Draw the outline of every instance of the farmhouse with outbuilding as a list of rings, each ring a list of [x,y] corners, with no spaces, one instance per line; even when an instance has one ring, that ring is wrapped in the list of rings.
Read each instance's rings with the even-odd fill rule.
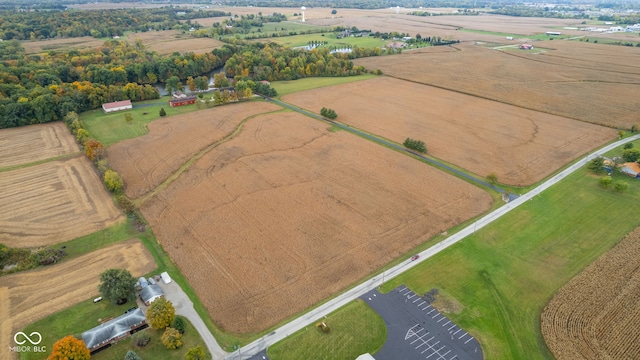
[[[132,104],[130,100],[123,100],[125,101],[120,101],[102,104],[103,112],[107,113],[124,110],[132,109]]]
[[[124,314],[118,317],[82,333],[82,338],[87,348],[92,353],[109,346],[148,326],[146,323],[146,318],[141,309],[135,308],[134,310],[128,311]]]

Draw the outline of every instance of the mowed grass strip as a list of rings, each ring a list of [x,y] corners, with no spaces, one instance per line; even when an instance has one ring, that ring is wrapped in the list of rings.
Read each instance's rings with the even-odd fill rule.
[[[420,295],[434,288],[441,289],[442,303],[461,304],[458,311],[446,313],[450,318],[480,340],[486,359],[553,359],[541,335],[540,318],[542,310],[554,293],[589,264],[612,247],[640,223],[637,215],[640,198],[640,181],[615,173],[614,180],[626,181],[630,185],[628,191],[621,193],[599,187],[597,178],[582,169],[510,213],[449,249],[426,261],[413,270],[387,283],[382,290],[388,291],[404,283]]]
[[[370,79],[375,77],[378,75],[368,74],[345,77],[316,77],[306,78],[288,81],[282,81],[272,82],[271,85],[278,93],[278,98],[284,95],[307,90],[330,86],[364,80]],[[311,109],[311,111],[320,111],[320,109]]]
[[[324,321],[331,329],[329,333],[323,333],[314,323],[290,336],[285,340],[268,348],[268,357],[273,360],[324,359],[354,359],[360,355],[368,352],[373,353],[382,348],[386,339],[387,331],[384,322],[380,316],[365,303],[360,300],[356,300],[324,318],[319,320],[318,323]]]

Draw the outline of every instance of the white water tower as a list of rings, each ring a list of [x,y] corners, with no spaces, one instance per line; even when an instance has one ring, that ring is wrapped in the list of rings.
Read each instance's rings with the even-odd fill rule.
[[[301,22],[305,22],[305,13],[304,13],[306,9],[303,5],[301,8],[302,14],[302,18]]]
[[[399,6],[396,6],[396,15],[400,14],[399,13]]]

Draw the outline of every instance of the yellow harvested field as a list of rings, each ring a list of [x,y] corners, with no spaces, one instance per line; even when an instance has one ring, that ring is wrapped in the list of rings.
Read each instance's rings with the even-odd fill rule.
[[[191,52],[196,54],[209,53],[215,48],[221,47],[224,43],[214,39],[208,38],[193,38],[187,34],[183,34],[177,30],[166,30],[162,31],[155,31],[134,33],[127,35],[127,41],[133,44],[136,40],[140,39],[148,50],[155,51],[161,55],[167,55],[176,52],[184,53]]]
[[[89,36],[70,38],[56,39],[51,39],[35,41],[25,41],[21,43],[25,50],[25,54],[35,54],[49,51],[50,50],[69,50],[73,49],[80,50],[78,49],[96,48],[104,44],[104,40],[94,38]]]
[[[70,132],[62,122],[54,122],[52,123],[42,124],[6,129],[0,131],[0,168],[17,165],[26,164],[58,156],[79,152],[79,148]]]
[[[547,345],[557,360],[600,359],[635,359],[640,353],[640,270],[637,263],[640,256],[640,227],[628,235],[621,242],[574,278],[561,289],[546,306],[541,316],[541,330]]]
[[[258,114],[278,110],[278,106],[262,102],[245,102],[212,108],[170,117],[152,122],[148,125],[149,131],[148,135],[124,141],[110,146],[107,151],[107,155],[113,168],[125,179],[125,193],[132,198],[138,198],[159,185],[178,169],[196,153],[233,132],[243,119]]]
[[[25,168],[3,172],[0,181],[0,242],[10,247],[30,247],[51,245],[92,233],[110,226],[124,218],[107,193],[90,162],[85,156],[81,155],[70,159],[50,162]]]
[[[494,50],[480,46],[464,44],[455,47],[458,51],[445,52],[429,48],[418,51],[405,52],[399,56],[388,56],[357,59],[355,63],[372,70],[379,69],[389,76],[434,86],[543,112],[616,128],[630,129],[632,125],[640,126],[637,115],[640,111],[640,104],[636,96],[640,89],[640,64],[637,60],[637,49],[628,47],[564,41],[535,42],[536,49],[544,51],[540,53],[514,49]]]
[[[36,270],[8,275],[0,277],[0,332],[0,347],[5,355],[9,346],[13,346],[13,334],[34,322],[88,299],[98,296],[99,277],[102,272],[111,268],[121,268],[129,270],[134,277],[142,276],[156,269],[155,261],[144,245],[137,239],[131,239],[58,264],[40,268]],[[42,333],[44,338],[50,335]],[[79,332],[89,329],[78,329]]]
[[[496,174],[499,182],[514,186],[531,185],[549,175],[572,160],[616,137],[618,133],[612,129],[522,108],[421,84],[386,77],[316,89],[284,96],[283,100],[316,112],[328,105],[337,112],[339,121],[400,143],[408,137],[426,142],[428,154],[454,164],[484,177],[492,173]]]
[[[489,209],[493,200],[488,194],[474,186],[414,159],[343,131],[331,132],[326,124],[292,112],[261,115],[248,121],[237,136],[215,148],[198,160],[174,182],[143,205],[141,211],[151,225],[158,240],[188,280],[216,323],[231,333],[252,333],[266,329],[348,287],[389,262],[402,256],[434,236]]]

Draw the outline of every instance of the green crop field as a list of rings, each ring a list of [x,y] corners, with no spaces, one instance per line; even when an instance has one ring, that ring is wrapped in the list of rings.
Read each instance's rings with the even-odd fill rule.
[[[286,339],[272,346],[268,350],[269,358],[273,360],[324,359],[353,359],[364,353],[378,351],[383,345],[386,339],[386,328],[381,317],[362,301],[356,300],[317,322],[324,321],[331,329],[329,333],[324,333],[312,323],[305,329],[297,332]]]
[[[296,92],[329,86],[358,81],[370,79],[376,77],[376,75],[368,74],[363,75],[344,77],[317,77],[305,78],[289,81],[282,81],[272,82],[270,86],[277,90],[278,97]]]
[[[389,42],[379,38],[369,37],[348,37],[337,39],[335,33],[326,33],[324,34],[309,34],[289,36],[283,37],[271,38],[270,41],[287,46],[293,47],[304,46],[308,45],[312,41],[325,41],[329,44],[325,45],[331,47],[350,46],[356,46],[364,48],[370,48],[381,47],[385,45]]]
[[[599,187],[597,178],[589,174],[583,169],[480,231],[411,271],[386,284],[383,290],[388,291],[404,283],[420,295],[434,288],[441,289],[443,304],[459,304],[459,310],[446,314],[481,342],[486,359],[552,359],[540,332],[540,315],[543,308],[556,291],[589,264],[616,244],[626,234],[639,225],[637,214],[640,197],[640,182],[616,173],[615,180],[627,181],[630,185],[628,192],[620,193]]]

